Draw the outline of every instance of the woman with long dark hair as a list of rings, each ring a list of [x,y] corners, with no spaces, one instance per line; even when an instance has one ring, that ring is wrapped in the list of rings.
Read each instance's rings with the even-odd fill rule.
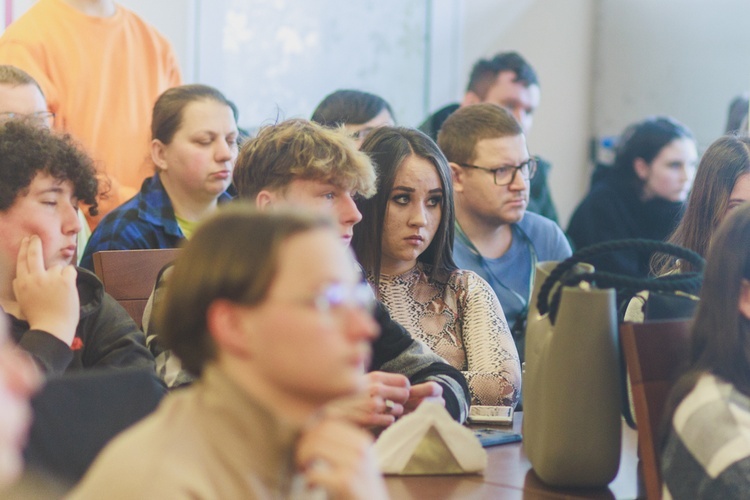
[[[750,484],[750,204],[744,204],[723,222],[711,243],[698,310],[692,330],[690,370],[675,384],[666,413],[670,428],[662,455],[663,485],[673,498],[745,498]]]
[[[681,217],[685,201],[692,184],[697,158],[696,146],[691,133],[685,126],[668,117],[654,117],[632,125],[623,134],[618,145],[614,165],[595,180],[589,193],[574,212],[566,232],[576,250],[598,243],[620,239],[637,238],[662,241],[674,230]],[[650,256],[618,252],[591,261],[599,270],[645,278],[649,272]]]
[[[694,186],[690,194],[684,216],[675,230],[667,240],[670,243],[687,248],[705,257],[714,234],[722,220],[734,209],[743,203],[750,200],[750,138],[728,135],[719,138],[711,144],[702,156],[696,175]],[[651,261],[651,268],[654,275],[660,276],[677,272],[692,270],[690,264],[668,255],[656,254]],[[629,305],[625,317],[627,321],[641,322],[644,318],[643,308],[648,297],[648,292],[642,292],[635,296]]]
[[[750,199],[750,138],[728,135],[719,138],[706,150],[701,159],[684,215],[680,223],[667,241],[692,250],[705,257],[714,233],[723,219],[735,208]],[[677,270],[688,270],[683,267],[690,265],[657,255],[652,262],[652,267],[655,273],[660,275]]]
[[[472,404],[514,406],[520,396],[521,376],[517,351],[500,304],[490,286],[474,272],[457,269],[452,256],[454,219],[453,194],[448,162],[435,143],[421,132],[412,129],[385,127],[372,131],[360,149],[371,156],[378,169],[378,191],[374,197],[357,202],[363,218],[354,228],[352,246],[367,274],[368,279],[395,320],[402,324],[414,337],[424,342],[466,376],[472,396]]]

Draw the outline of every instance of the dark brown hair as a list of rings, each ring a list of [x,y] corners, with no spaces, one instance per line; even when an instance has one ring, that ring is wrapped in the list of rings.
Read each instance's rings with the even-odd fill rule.
[[[0,211],[5,211],[12,207],[18,196],[26,193],[33,180],[41,173],[46,174],[59,181],[69,181],[73,186],[73,194],[80,201],[88,205],[90,214],[97,215],[97,179],[92,160],[81,150],[69,135],[60,135],[51,131],[45,127],[39,127],[24,120],[11,120],[0,126]]]
[[[370,155],[378,171],[377,195],[369,199],[361,199],[356,203],[363,217],[353,230],[352,247],[366,272],[374,278],[376,291],[380,276],[383,232],[388,203],[397,172],[408,157],[415,156],[429,161],[435,168],[440,179],[443,192],[441,207],[441,220],[435,235],[429,247],[416,259],[432,266],[431,278],[444,283],[452,270],[456,269],[452,254],[455,221],[451,175],[447,160],[435,143],[425,134],[415,129],[396,127],[381,127],[369,133],[360,150]]]
[[[521,55],[516,52],[503,52],[496,55],[491,59],[481,59],[475,63],[472,69],[469,80],[467,90],[475,93],[480,99],[484,100],[491,87],[495,84],[498,76],[501,72],[509,71],[515,74],[514,82],[520,82],[526,87],[533,85],[539,86],[537,74],[533,68]]]
[[[689,371],[676,382],[666,406],[663,429],[669,424],[678,405],[693,389],[701,375],[710,372],[731,385],[750,398],[750,321],[738,310],[744,281],[750,280],[750,203],[745,203],[722,222],[711,245],[708,255],[700,301],[692,329],[690,359],[691,363]]]
[[[173,350],[187,370],[196,375],[200,375],[205,364],[216,357],[217,349],[207,325],[207,312],[210,305],[218,298],[245,305],[258,304],[264,300],[278,268],[278,256],[281,245],[291,236],[316,229],[332,227],[332,222],[326,218],[283,211],[258,213],[249,203],[239,202],[223,208],[200,226],[177,259],[170,279],[165,298],[156,312],[156,328],[166,347]]]
[[[687,127],[672,118],[664,116],[648,117],[640,122],[628,126],[621,136],[616,147],[615,159],[613,165],[613,174],[617,176],[619,181],[632,187],[640,194],[646,182],[636,174],[634,163],[637,159],[641,159],[650,165],[659,154],[665,146],[676,140],[685,139],[694,140],[693,135]]]
[[[395,119],[393,111],[388,102],[380,96],[359,90],[337,90],[323,99],[318,105],[310,120],[329,128],[336,127],[346,124],[360,125],[369,121],[385,110]]]

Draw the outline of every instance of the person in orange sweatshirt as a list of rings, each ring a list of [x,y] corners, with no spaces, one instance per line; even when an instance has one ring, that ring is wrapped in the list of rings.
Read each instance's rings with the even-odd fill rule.
[[[151,26],[135,14],[110,0],[39,0],[27,12],[12,23],[0,38],[0,63],[14,65],[28,72],[38,83],[47,99],[49,111],[55,114],[53,127],[72,134],[93,158],[100,176],[99,217],[89,219],[89,224],[95,228],[99,218],[134,195],[144,179],[153,173],[149,158],[149,126],[151,111],[156,98],[166,89],[181,84],[181,75],[175,54],[169,42]]]

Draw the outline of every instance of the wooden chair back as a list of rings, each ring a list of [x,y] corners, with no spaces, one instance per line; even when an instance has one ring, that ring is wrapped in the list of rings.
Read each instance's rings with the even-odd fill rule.
[[[141,327],[143,313],[159,272],[167,264],[175,260],[180,249],[149,249],[147,250],[118,250],[97,252],[93,254],[94,269],[96,274],[104,284],[105,291],[118,301],[134,320],[139,327]]]
[[[691,320],[681,320],[679,321],[658,321],[642,323],[625,323],[620,328],[622,346],[631,383],[633,401],[638,430],[638,449],[643,468],[643,476],[647,499],[652,500],[661,498],[661,481],[659,452],[660,430],[665,404],[674,383],[687,366],[689,359]]]

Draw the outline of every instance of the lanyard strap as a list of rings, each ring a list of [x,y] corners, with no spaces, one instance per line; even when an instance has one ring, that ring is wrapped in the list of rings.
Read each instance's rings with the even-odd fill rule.
[[[534,271],[538,260],[536,252],[527,234],[519,227],[515,226],[523,238],[527,246],[530,256],[530,262],[531,264],[529,274],[528,297],[524,298],[521,294],[507,286],[491,269],[487,261],[478,250],[461,228],[460,224],[456,220],[455,225],[456,234],[460,240],[479,260],[482,267],[485,271],[490,279],[509,292],[520,302],[522,309],[518,316],[525,316],[528,310],[528,305],[531,297],[534,275]],[[515,225],[511,225],[512,232]]]

